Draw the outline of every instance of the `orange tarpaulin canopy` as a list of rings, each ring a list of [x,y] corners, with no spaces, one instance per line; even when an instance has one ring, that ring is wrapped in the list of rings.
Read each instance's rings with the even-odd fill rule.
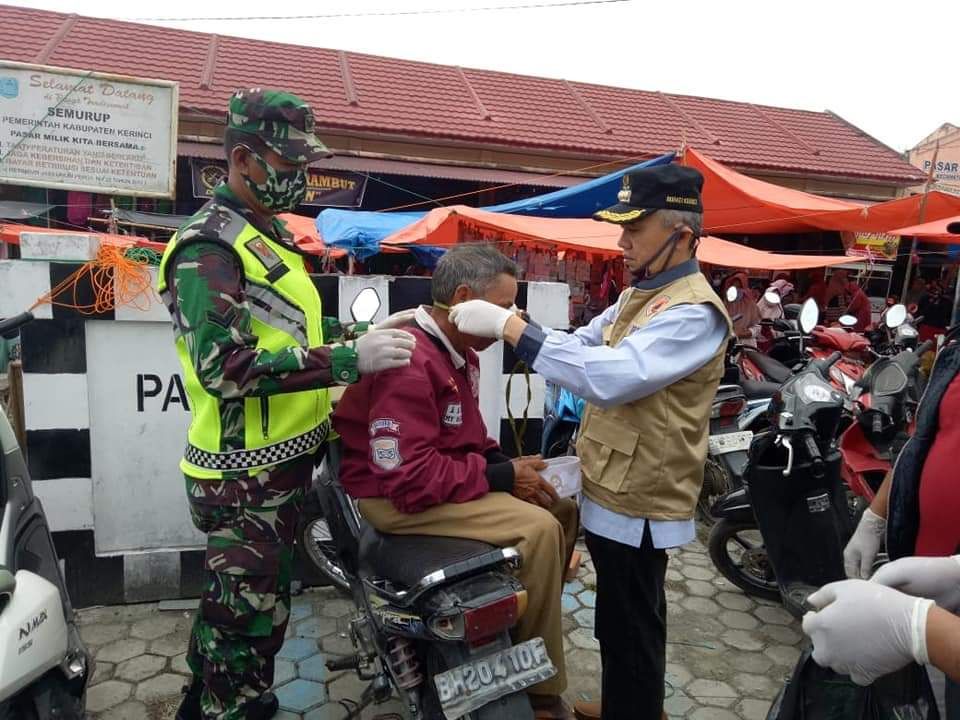
[[[856,211],[839,213],[828,218],[819,218],[815,221],[830,225],[824,229],[844,230],[858,232],[879,232],[897,235],[911,235],[897,229],[923,222],[936,222],[954,216],[960,215],[960,196],[951,195],[940,191],[927,192],[925,207],[923,202],[924,195],[920,194],[863,207]]]
[[[808,232],[816,230],[890,233],[895,229],[920,222],[922,206],[924,219],[929,221],[960,214],[960,197],[937,191],[927,193],[924,207],[923,194],[872,204],[864,204],[824,197],[777,185],[743,175],[689,147],[684,154],[683,164],[698,169],[704,176],[703,198],[704,210],[704,229],[709,232],[759,234]]]
[[[554,247],[558,249],[587,251],[617,256],[620,252],[617,245],[621,230],[617,226],[588,219],[557,219],[496,213],[460,205],[433,209],[419,220],[387,237],[380,245],[387,246],[422,244],[437,246],[451,245],[467,240],[481,240],[493,243],[509,242]]]
[[[773,184],[741,174],[689,147],[683,156],[682,163],[700,171],[704,177],[702,196],[704,208],[704,229],[709,232],[761,234],[805,232],[822,228],[812,222],[814,218],[839,212],[860,210],[860,206],[851,202],[823,197]]]
[[[784,271],[832,266],[852,262],[863,262],[864,258],[859,256],[795,255],[774,253],[760,250],[710,236],[702,238],[697,254],[698,259],[705,263],[728,267],[761,270]]]
[[[589,220],[541,218],[495,213],[464,206],[435,208],[421,219],[385,239],[383,245],[421,245],[444,246],[466,241],[474,241],[531,245],[562,250],[583,251],[616,258],[621,252],[617,244],[621,231],[617,225]],[[759,250],[712,237],[703,237],[697,255],[702,261],[716,265],[754,269],[790,270],[825,266],[863,260],[858,257],[844,256],[783,255]]]
[[[92,234],[98,236],[101,241],[122,246],[133,246],[147,248],[163,253],[167,243],[152,241],[138,236],[128,235],[117,235],[95,231],[48,228],[12,223],[2,223],[0,227],[0,242],[19,244],[21,232]],[[293,233],[295,242],[304,252],[321,255],[327,250],[320,237],[312,218],[291,214],[283,214],[278,217],[286,222],[288,229]],[[345,251],[331,248],[332,257],[338,258],[346,255]]]
[[[343,257],[347,252],[339,249],[326,247],[316,227],[315,220],[312,218],[291,213],[284,213],[277,216],[286,224],[289,231],[293,234],[296,245],[305,252],[322,256],[328,250],[333,258]]]
[[[112,234],[86,230],[75,230],[48,228],[12,223],[1,223],[0,228],[0,242],[19,245],[21,232],[42,233],[96,235],[104,243],[113,244],[123,247],[140,247],[162,252],[166,246],[166,243],[152,241],[138,236]]]
[[[960,244],[960,234],[948,232],[948,225],[960,224],[960,215],[890,231],[889,234],[903,236],[914,237],[924,242],[951,244]]]

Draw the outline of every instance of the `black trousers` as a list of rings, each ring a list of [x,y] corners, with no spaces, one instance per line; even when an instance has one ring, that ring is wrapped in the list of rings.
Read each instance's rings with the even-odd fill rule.
[[[640,548],[635,548],[586,532],[586,543],[596,568],[597,586],[595,621],[595,636],[600,645],[602,668],[602,720],[661,720],[664,699],[666,626],[666,602],[664,587],[667,558],[666,550],[655,550],[648,525]]]

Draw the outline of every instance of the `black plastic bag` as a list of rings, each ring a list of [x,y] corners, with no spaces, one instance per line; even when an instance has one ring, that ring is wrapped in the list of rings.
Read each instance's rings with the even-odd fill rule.
[[[807,649],[800,658],[791,677],[775,700],[767,716],[767,720],[940,720],[935,698],[925,669],[917,664],[911,664],[901,670],[878,679],[869,687],[861,687],[852,682],[849,677],[818,666],[811,656],[811,650]]]

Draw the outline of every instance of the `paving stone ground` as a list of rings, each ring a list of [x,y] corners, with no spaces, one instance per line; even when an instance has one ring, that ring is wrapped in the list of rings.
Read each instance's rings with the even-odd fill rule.
[[[671,554],[667,577],[668,627],[666,709],[670,717],[694,720],[763,720],[772,701],[799,655],[802,636],[794,619],[777,605],[749,598],[716,573],[702,544],[696,542]],[[87,707],[91,720],[168,720],[173,717],[188,670],[184,660],[192,614],[190,610],[162,611],[156,603],[93,608],[80,611],[81,634],[94,656],[96,668],[88,694]],[[346,714],[338,699],[358,699],[364,685],[351,673],[328,673],[325,667],[326,656],[350,652],[346,629],[353,605],[331,589],[308,590],[294,598],[288,638],[276,662],[275,690],[283,707],[276,720],[338,720]],[[577,580],[566,585],[563,602],[569,676],[568,701],[598,698],[600,665],[598,647],[593,635],[596,576],[588,558],[581,568]],[[373,707],[363,716],[372,718],[399,710],[394,703]]]

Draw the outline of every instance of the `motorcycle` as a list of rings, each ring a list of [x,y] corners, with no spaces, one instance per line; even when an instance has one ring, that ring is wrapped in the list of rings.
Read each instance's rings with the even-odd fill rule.
[[[933,347],[933,341],[927,340],[916,349],[904,349],[894,356],[878,358],[856,385],[854,398],[856,420],[841,434],[840,447],[843,458],[842,474],[851,492],[863,506],[871,502],[900,450],[908,439],[920,396],[919,364],[922,355]]]
[[[780,601],[798,618],[803,612],[803,599],[816,587],[843,577],[842,549],[852,527],[840,473],[840,454],[835,443],[845,407],[845,397],[830,381],[830,368],[840,360],[842,354],[837,350],[828,357],[810,360],[806,366],[783,384],[771,404],[770,417],[773,430],[756,436],[751,445],[745,485],[720,499],[711,511],[717,522],[710,531],[709,548],[714,565],[729,580],[749,594]],[[815,303],[807,302],[799,320],[804,333],[810,333],[816,325],[818,313]]]
[[[91,658],[81,639],[41,502],[34,494],[25,459],[4,411],[0,406],[0,567],[0,720],[22,720],[57,717],[66,720],[80,720],[85,717],[84,707],[87,684],[90,676]],[[29,312],[0,322],[0,335],[12,335],[34,318]]]
[[[320,519],[328,529],[331,541],[329,561],[339,569],[356,609],[349,630],[355,653],[326,662],[330,672],[353,670],[367,685],[348,718],[357,718],[365,707],[398,695],[411,719],[438,720],[465,717],[481,720],[534,717],[525,690],[557,673],[540,637],[513,646],[509,632],[526,610],[526,591],[510,572],[522,562],[516,549],[495,547],[485,543],[457,538],[380,533],[365,521],[337,479],[338,447],[332,442],[324,462],[325,468],[311,492],[313,512],[308,509],[299,538],[311,542],[310,528]],[[361,292],[350,309],[356,321],[372,319],[381,303],[375,291],[369,288]]]

